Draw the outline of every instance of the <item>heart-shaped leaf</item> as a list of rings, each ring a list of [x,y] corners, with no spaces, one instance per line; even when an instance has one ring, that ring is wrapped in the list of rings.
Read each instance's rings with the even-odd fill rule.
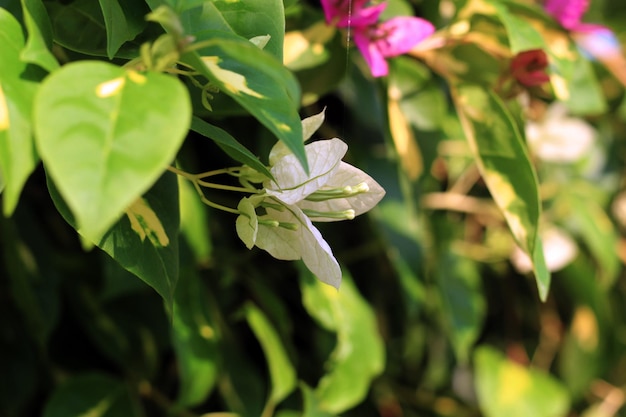
[[[177,79],[160,73],[141,74],[102,62],[82,62],[67,65],[47,78],[42,85],[35,101],[36,143],[46,168],[76,218],[77,230],[89,240],[97,242],[133,202],[151,186],[174,158],[189,128],[191,115],[190,101],[186,89]]]

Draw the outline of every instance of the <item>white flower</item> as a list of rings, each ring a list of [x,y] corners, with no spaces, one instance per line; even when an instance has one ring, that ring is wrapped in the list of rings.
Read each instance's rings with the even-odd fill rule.
[[[549,162],[569,163],[577,161],[588,155],[593,145],[595,137],[595,131],[592,126],[582,119],[567,116],[567,110],[563,104],[555,103],[549,107],[542,121],[537,123],[529,122],[526,127],[526,136],[529,146],[540,159]]]
[[[306,266],[322,281],[338,288],[341,280],[341,270],[329,246],[311,221],[331,221],[348,220],[373,208],[386,193],[369,175],[341,160],[347,151],[347,145],[338,138],[314,142],[305,146],[310,172],[306,173],[297,159],[282,143],[276,144],[270,153],[270,171],[274,179],[264,181],[264,193],[242,199],[238,207],[240,214],[236,223],[237,233],[249,249],[255,246],[265,250],[277,259],[288,260],[302,259]],[[303,120],[304,141],[308,139],[323,121],[323,114]],[[264,210],[265,214],[257,215],[257,209]]]

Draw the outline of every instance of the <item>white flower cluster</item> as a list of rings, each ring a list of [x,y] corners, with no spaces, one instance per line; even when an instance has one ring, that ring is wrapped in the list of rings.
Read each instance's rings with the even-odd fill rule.
[[[371,209],[381,200],[385,193],[382,187],[367,174],[342,160],[347,151],[347,145],[338,138],[320,140],[306,145],[305,150],[310,168],[307,174],[296,158],[282,142],[277,143],[270,152],[270,171],[275,180],[265,179],[262,193],[243,198],[238,205],[239,215],[236,222],[236,229],[239,237],[249,249],[256,246],[266,251],[276,258],[284,260],[302,260],[312,273],[324,282],[338,288],[341,281],[341,270],[329,246],[312,221],[328,222],[351,219]],[[302,121],[304,141],[308,140],[324,121],[323,112]]]

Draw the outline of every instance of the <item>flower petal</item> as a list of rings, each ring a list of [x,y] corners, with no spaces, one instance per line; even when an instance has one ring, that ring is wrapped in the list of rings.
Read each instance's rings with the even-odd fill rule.
[[[546,12],[557,20],[565,29],[572,30],[581,22],[582,17],[587,10],[589,5],[589,0],[547,0],[544,5],[544,8]]]
[[[391,57],[403,54],[409,51],[422,41],[434,33],[435,29],[434,25],[428,21],[421,18],[400,16],[402,17],[396,17],[381,23],[377,26],[373,36],[378,50],[386,57]]]
[[[372,76],[377,77],[386,76],[388,73],[388,65],[382,53],[378,49],[377,44],[371,41],[369,35],[368,30],[360,29],[355,29],[354,36],[355,43],[365,60],[370,69]]]
[[[340,267],[333,254],[331,249],[318,230],[297,206],[285,206],[285,210],[279,211],[268,208],[268,214],[261,219],[276,220],[283,223],[290,223],[298,225],[297,231],[282,227],[269,227],[259,223],[256,245],[278,259],[289,260],[302,259],[307,268],[322,281],[336,288],[341,284],[341,272]]]
[[[353,6],[353,12],[351,16],[347,16],[338,22],[337,26],[340,27],[365,28],[377,23],[380,15],[386,7],[388,3],[382,3],[377,5],[367,8]]]
[[[301,121],[303,134],[303,141],[306,142],[320,127],[323,123],[325,118],[325,109],[319,113],[304,119]],[[275,165],[280,158],[292,153],[286,145],[282,141],[278,141],[272,148],[269,155],[269,161],[271,166]]]
[[[267,194],[273,196],[288,205],[296,203],[326,184],[338,168],[341,160],[347,151],[347,145],[339,139],[334,139],[318,141],[305,146],[309,166],[310,174],[306,174],[296,157],[292,153],[280,158],[270,171],[277,182],[266,181],[264,185]]]
[[[357,168],[342,161],[339,168],[324,188],[339,188],[347,186],[354,187],[362,183],[367,184],[369,191],[349,197],[332,199],[321,201],[314,201],[302,200],[296,204],[302,209],[312,210],[318,212],[336,212],[351,209],[355,211],[355,216],[365,213],[374,207],[382,198],[385,194],[384,190],[377,182],[364,172]],[[328,222],[342,220],[337,218],[323,217],[311,217],[312,221]]]
[[[352,14],[353,15],[365,12],[367,14],[372,13],[367,9],[372,9],[372,7],[363,9],[368,0],[321,0],[321,4],[324,11],[326,22],[333,25],[335,20],[338,20],[337,26],[340,27],[347,27],[347,22]],[[377,20],[378,14],[374,20]],[[345,26],[341,25],[345,23]]]
[[[255,244],[258,230],[258,220],[254,206],[250,198],[244,197],[239,203],[237,207],[241,214],[236,218],[236,230],[239,237],[245,244],[248,249],[252,249]]]

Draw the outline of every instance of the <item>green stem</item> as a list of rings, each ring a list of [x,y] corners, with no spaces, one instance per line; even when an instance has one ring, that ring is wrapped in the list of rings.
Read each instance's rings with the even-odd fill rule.
[[[213,208],[217,209],[237,215],[241,214],[238,210],[213,202],[207,199],[202,190],[200,186],[199,181],[196,175],[188,173],[173,166],[169,166],[168,170],[192,182],[202,202],[207,205]],[[248,190],[245,191],[249,192]]]
[[[208,188],[224,190],[228,191],[232,191],[250,193],[258,193],[258,189],[251,189],[243,187],[225,185],[208,182],[202,180],[196,179],[195,182],[201,186]]]

